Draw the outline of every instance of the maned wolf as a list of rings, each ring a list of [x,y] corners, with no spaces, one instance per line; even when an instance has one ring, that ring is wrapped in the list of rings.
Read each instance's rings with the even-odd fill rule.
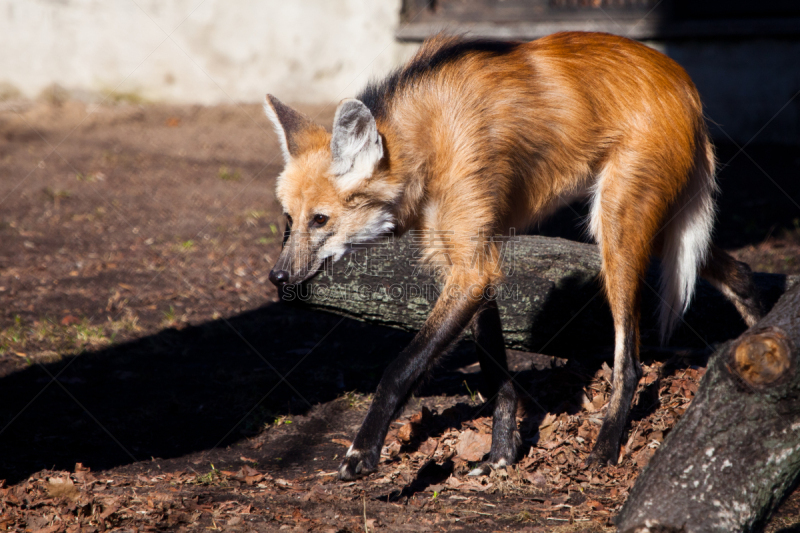
[[[641,280],[652,254],[662,257],[660,332],[664,342],[690,303],[698,273],[714,284],[735,304],[749,325],[761,315],[749,268],[710,244],[714,216],[715,162],[698,92],[685,71],[668,57],[634,41],[606,34],[573,32],[555,34],[526,44],[440,36],[427,41],[412,60],[382,81],[368,85],[357,99],[345,99],[337,109],[331,134],[268,94],[265,110],[279,135],[286,166],[277,181],[277,195],[287,216],[283,250],[269,278],[277,285],[297,284],[314,275],[326,259],[337,260],[358,244],[388,233],[402,234],[411,228],[431,233],[426,257],[443,272],[443,289],[423,328],[385,371],[364,421],[340,467],[339,476],[347,480],[375,470],[389,425],[419,380],[467,326],[473,327],[480,363],[494,404],[492,447],[487,462],[472,471],[475,475],[515,461],[520,441],[515,416],[517,397],[509,375],[497,303],[483,289],[499,283],[497,241],[488,238],[527,226],[556,209],[565,199],[586,196],[590,206],[588,229],[601,248],[603,285],[614,318],[615,346],[612,392],[606,416],[588,463],[615,463],[641,369],[638,359]]]

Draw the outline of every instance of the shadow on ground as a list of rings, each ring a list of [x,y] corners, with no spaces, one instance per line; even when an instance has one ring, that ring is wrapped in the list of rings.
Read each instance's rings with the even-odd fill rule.
[[[349,390],[361,395],[373,392],[387,363],[410,341],[411,334],[280,303],[180,330],[167,329],[151,336],[19,371],[0,379],[0,477],[14,483],[43,468],[71,470],[78,461],[96,471],[156,458],[188,462],[198,463],[193,452],[212,452],[211,459],[224,462],[224,448],[258,434],[277,419],[306,416],[301,432],[290,433],[260,451],[259,461],[280,468],[292,465],[309,468],[313,445],[329,443],[333,434],[349,440],[363,417],[363,410],[348,409],[346,400],[334,402]],[[577,320],[559,337],[573,341],[554,343],[546,352],[569,359],[563,368],[539,365],[534,354],[517,353],[511,357],[511,365],[534,431],[543,414],[541,404],[556,414],[576,408],[572,400],[611,354],[611,335],[580,334],[586,325]],[[466,396],[482,387],[472,343],[461,342],[433,375],[420,386],[416,396]],[[697,339],[688,345],[697,353],[708,354],[708,347]],[[666,350],[654,356],[666,360],[675,354]],[[566,298],[567,294],[552,294],[551,300]],[[325,466],[336,466],[331,459]]]
[[[328,402],[348,391],[368,392],[374,389],[386,364],[410,339],[407,333],[370,327],[323,313],[314,313],[273,304],[227,319],[221,319],[181,330],[167,329],[152,336],[13,373],[0,380],[0,477],[13,483],[42,468],[72,469],[77,461],[98,470],[148,459],[181,457],[192,452],[226,446],[258,431],[279,417],[303,414],[316,404]]]
[[[154,335],[15,372],[0,379],[0,478],[13,484],[42,469],[72,470],[77,462],[98,471],[154,459],[172,469],[189,469],[198,464],[196,451],[219,466],[228,456],[257,455],[264,468],[307,468],[322,444],[330,444],[331,436],[351,439],[364,414],[361,395],[373,392],[387,364],[411,339],[410,333],[365,324],[326,313],[312,312],[279,302],[229,318],[180,329],[166,329]],[[473,346],[467,340],[459,344],[416,392],[416,397],[445,396],[469,399],[469,394],[482,388]],[[263,432],[266,425],[303,416],[297,431],[281,432],[281,438],[256,451],[224,450]],[[517,353],[512,359],[519,383],[541,382],[549,368],[535,369],[530,354]],[[475,406],[464,409],[465,417],[486,416]],[[457,426],[461,419],[444,422]],[[328,457],[327,468],[336,464]],[[583,385],[576,381],[569,390]],[[352,401],[362,404],[354,410]]]

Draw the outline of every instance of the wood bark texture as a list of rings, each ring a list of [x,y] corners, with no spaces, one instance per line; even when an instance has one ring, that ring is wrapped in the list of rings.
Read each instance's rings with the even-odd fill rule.
[[[798,347],[800,343],[800,287],[796,286],[781,297],[767,316],[737,339],[723,344],[711,358],[707,372],[690,407],[667,437],[635,484],[617,519],[617,526],[621,532],[648,533],[677,531],[694,532],[736,532],[757,530],[762,525],[800,474],[800,375],[797,368]]]
[[[506,346],[515,349],[564,357],[601,352],[603,347],[613,346],[613,327],[610,312],[599,281],[601,261],[596,246],[561,239],[535,236],[520,236],[505,242],[502,247],[505,281],[497,290]],[[435,276],[420,267],[418,259],[421,244],[415,243],[413,237],[405,237],[346,257],[302,286],[293,288],[284,294],[284,300],[300,302],[308,306],[376,324],[415,331],[420,328],[432,308],[440,288]],[[701,279],[691,307],[670,342],[671,346],[703,348],[739,335],[747,328],[735,308],[715,289]],[[642,344],[659,344],[655,319],[658,302],[658,264],[653,264],[643,285]],[[785,290],[797,283],[797,277],[771,274],[756,274],[756,283],[767,306],[771,306]]]

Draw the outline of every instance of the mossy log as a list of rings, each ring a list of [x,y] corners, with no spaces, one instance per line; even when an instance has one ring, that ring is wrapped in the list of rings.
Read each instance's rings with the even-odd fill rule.
[[[759,530],[800,474],[800,373],[797,366],[800,343],[800,287],[795,287],[781,297],[768,315],[738,338],[721,346],[711,358],[707,372],[690,407],[660,447],[645,470],[638,478],[617,519],[618,530],[626,533],[685,532],[738,532]]]
[[[613,330],[610,312],[599,281],[601,261],[596,246],[561,239],[536,236],[520,236],[503,242],[501,250],[505,281],[496,289],[507,348],[567,357],[582,353],[598,353],[599,348],[613,346]],[[376,324],[417,331],[426,319],[440,290],[436,277],[419,265],[420,246],[412,235],[347,256],[302,286],[290,288],[283,296],[285,300],[298,301],[308,306]],[[671,340],[671,346],[701,348],[734,337],[747,329],[736,310],[716,289],[701,280],[686,319]],[[655,261],[645,280],[642,313],[642,344],[658,345],[655,317],[658,301],[658,266]],[[784,291],[797,282],[797,277],[756,273],[756,283],[767,306],[775,302]]]

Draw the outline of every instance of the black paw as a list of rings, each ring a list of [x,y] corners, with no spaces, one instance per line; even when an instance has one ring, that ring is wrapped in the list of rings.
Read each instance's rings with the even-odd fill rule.
[[[587,458],[584,464],[585,467],[595,467],[612,466],[618,464],[619,450],[619,446],[602,445],[599,441],[595,446],[590,454]]]
[[[468,472],[467,476],[476,476],[489,475],[493,469],[494,470],[501,468],[505,468],[506,466],[510,466],[513,462],[505,459],[501,459],[497,461],[493,461],[490,459],[480,464]]]
[[[339,479],[347,481],[356,479],[376,470],[377,462],[375,459],[370,457],[371,454],[350,448],[339,467],[338,472]]]
[[[493,470],[513,465],[515,463],[518,449],[521,441],[519,433],[515,431],[509,440],[505,445],[494,444],[498,450],[491,451],[487,460],[471,470],[467,475],[474,476],[488,475]]]

